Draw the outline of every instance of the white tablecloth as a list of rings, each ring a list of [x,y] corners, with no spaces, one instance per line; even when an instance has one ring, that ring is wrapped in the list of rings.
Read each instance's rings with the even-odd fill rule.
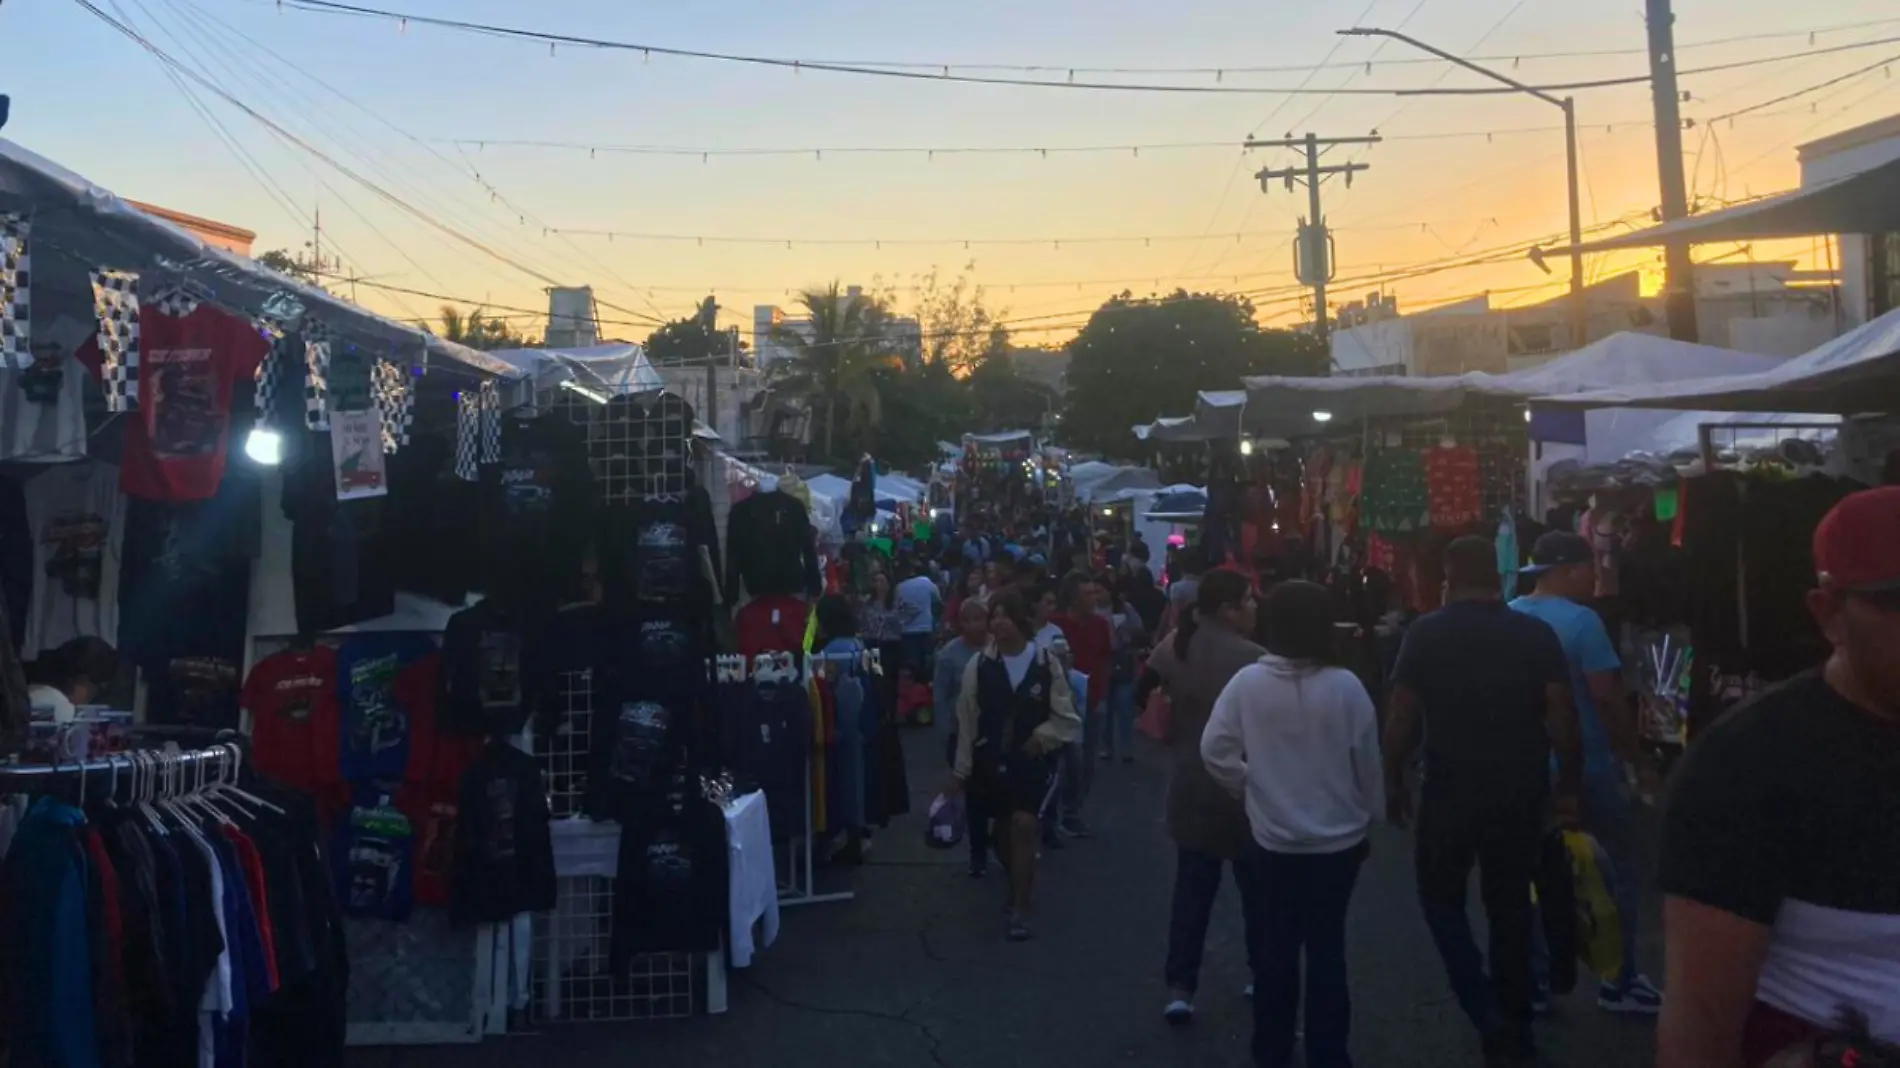
[[[770,947],[779,931],[779,910],[768,813],[763,793],[755,791],[728,804],[724,809],[729,868],[729,949],[733,967],[749,967],[755,952],[754,925],[760,925],[762,936],[756,948]],[[613,878],[617,869],[620,826],[615,823],[576,818],[554,821],[551,825],[556,877],[593,876]]]

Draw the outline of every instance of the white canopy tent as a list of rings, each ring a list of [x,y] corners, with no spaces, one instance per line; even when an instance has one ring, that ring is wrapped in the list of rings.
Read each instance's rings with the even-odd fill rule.
[[[153,274],[201,286],[213,303],[251,317],[270,309],[282,313],[291,301],[325,324],[335,337],[416,366],[432,360],[489,376],[509,376],[514,368],[504,361],[377,314],[324,291],[272,271],[249,258],[208,244],[180,227],[137,208],[115,194],[9,140],[0,138],[0,213],[24,214],[31,222],[26,248],[31,256],[31,321],[50,324],[61,316],[89,324],[95,319],[89,272],[99,267]]]
[[[651,365],[642,346],[630,343],[610,343],[598,345],[562,348],[529,348],[492,351],[487,355],[505,362],[514,369],[511,377],[532,378],[536,390],[554,389],[566,381],[611,396],[627,393],[643,393],[664,389],[665,383]]]
[[[1709,410],[1727,412],[1798,412],[1840,414],[1900,411],[1900,312],[1898,308],[1802,355],[1754,373],[1732,374],[1656,384],[1622,384],[1621,388],[1598,388],[1585,392],[1537,396],[1537,405],[1588,409],[1620,407]]]

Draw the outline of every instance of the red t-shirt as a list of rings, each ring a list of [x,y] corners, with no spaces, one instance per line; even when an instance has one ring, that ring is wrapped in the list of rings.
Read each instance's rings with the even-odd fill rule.
[[[769,595],[752,599],[737,611],[734,621],[738,650],[748,658],[771,652],[802,653],[810,608],[804,600],[792,595]]]
[[[337,807],[347,802],[340,766],[341,724],[337,692],[340,681],[335,651],[321,645],[306,652],[278,652],[255,664],[243,690],[243,707],[252,714],[253,761],[259,771]]]
[[[1051,617],[1051,621],[1062,631],[1073,656],[1073,668],[1088,677],[1087,700],[1091,708],[1107,700],[1113,657],[1112,631],[1107,620],[1095,613],[1079,618],[1063,612]]]
[[[410,715],[410,746],[403,788],[397,805],[410,820],[415,833],[413,893],[416,904],[445,907],[449,901],[454,872],[454,852],[461,780],[486,743],[485,736],[441,732],[435,720],[437,687],[442,656],[433,652],[405,668],[396,680],[396,700]]]
[[[203,500],[214,496],[222,478],[228,453],[231,400],[235,382],[252,377],[270,346],[258,330],[242,319],[203,302],[187,316],[171,316],[151,306],[140,307],[138,408],[128,418],[121,464],[121,489],[130,496],[167,501]],[[76,357],[97,375],[100,363],[96,337],[81,348]]]

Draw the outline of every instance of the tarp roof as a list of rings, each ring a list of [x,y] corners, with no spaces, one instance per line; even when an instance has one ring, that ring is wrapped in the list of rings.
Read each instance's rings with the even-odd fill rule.
[[[880,507],[899,503],[917,503],[927,488],[906,476],[892,473],[877,474],[874,486],[874,499]],[[821,495],[841,503],[849,497],[851,480],[834,474],[821,474],[806,480],[806,484],[814,494]]]
[[[1120,495],[1128,491],[1143,489],[1160,489],[1161,483],[1155,472],[1147,468],[1131,465],[1115,465],[1093,461],[1075,465],[1071,472],[1076,497],[1084,503],[1106,500],[1121,499]]]
[[[1713,410],[1731,412],[1799,412],[1845,414],[1900,411],[1900,312],[1899,308],[1809,352],[1758,373],[1712,377],[1673,383],[1598,390],[1537,398],[1537,404],[1581,408],[1628,407]]]
[[[379,349],[393,359],[420,364],[423,351],[489,375],[508,376],[511,366],[488,355],[377,314],[317,288],[280,275],[249,258],[211,245],[176,225],[140,210],[110,191],[12,141],[0,137],[0,211],[27,213],[33,223],[27,246],[32,256],[31,293],[33,321],[50,322],[61,314],[87,323],[95,320],[88,271],[98,267],[162,273],[168,278],[188,279],[206,288],[215,304],[249,316],[259,316],[270,299],[288,294],[348,343]]]
[[[1679,240],[1700,243],[1785,238],[1842,233],[1872,233],[1900,230],[1900,159],[1840,179],[1677,220],[1630,233],[1583,243],[1578,250],[1588,253],[1657,246]],[[1570,247],[1543,250],[1546,256],[1567,255]]]
[[[532,378],[537,389],[555,388],[561,381],[569,381],[613,395],[651,392],[665,388],[664,380],[653,368],[640,345],[629,343],[609,343],[600,345],[559,348],[530,348],[491,351],[488,355],[505,362],[513,369],[512,377]]]
[[[1499,375],[1477,372],[1453,376],[1290,377],[1257,375],[1246,379],[1245,425],[1249,431],[1279,438],[1312,434],[1324,426],[1312,418],[1315,411],[1330,412],[1335,420],[1440,414],[1458,409],[1469,396],[1488,396],[1525,399],[1642,383],[1675,382],[1724,374],[1760,372],[1781,364],[1780,358],[1682,342],[1654,335],[1620,332],[1531,369]]]

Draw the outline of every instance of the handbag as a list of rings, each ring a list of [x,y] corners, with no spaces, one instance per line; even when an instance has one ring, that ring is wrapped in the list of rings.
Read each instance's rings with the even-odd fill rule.
[[[1172,734],[1172,705],[1164,689],[1158,685],[1151,692],[1144,708],[1136,720],[1135,727],[1144,734],[1162,743],[1170,743]]]

